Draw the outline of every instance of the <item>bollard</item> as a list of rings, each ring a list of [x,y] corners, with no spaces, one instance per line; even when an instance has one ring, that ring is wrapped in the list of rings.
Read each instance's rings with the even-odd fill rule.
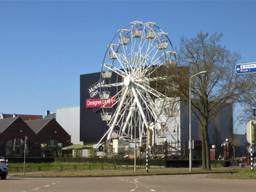
[[[253,153],[251,149],[250,156],[250,160],[251,170],[255,169],[254,168],[253,162],[254,163]]]

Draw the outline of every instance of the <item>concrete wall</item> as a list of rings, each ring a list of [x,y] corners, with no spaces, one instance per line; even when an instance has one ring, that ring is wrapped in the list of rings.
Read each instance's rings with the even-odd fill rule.
[[[82,144],[82,142],[80,142],[80,107],[68,107],[70,108],[65,108],[57,109],[56,114],[56,120],[71,136],[71,143],[76,144]]]

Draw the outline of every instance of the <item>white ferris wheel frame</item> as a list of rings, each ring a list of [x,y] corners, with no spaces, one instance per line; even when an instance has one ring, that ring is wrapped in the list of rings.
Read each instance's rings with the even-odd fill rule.
[[[160,113],[156,108],[154,100],[159,98],[168,99],[168,97],[154,88],[149,84],[158,81],[165,80],[166,76],[154,76],[154,74],[161,65],[172,64],[176,64],[176,54],[170,41],[167,33],[163,31],[154,22],[148,22],[144,23],[140,21],[135,21],[130,23],[128,28],[118,30],[118,31],[109,45],[105,54],[102,66],[101,78],[109,79],[110,81],[100,86],[100,96],[107,96],[103,98],[109,98],[111,94],[114,94],[110,97],[115,98],[114,109],[102,108],[102,113],[106,115],[112,110],[112,114],[107,123],[109,128],[98,142],[96,146],[100,145],[104,138],[111,139],[113,132],[117,133],[118,138],[140,139],[139,140],[141,146],[143,142],[143,137],[147,137],[147,130],[150,129],[154,132]],[[118,80],[113,80],[113,73]],[[138,132],[137,138],[135,132]]]

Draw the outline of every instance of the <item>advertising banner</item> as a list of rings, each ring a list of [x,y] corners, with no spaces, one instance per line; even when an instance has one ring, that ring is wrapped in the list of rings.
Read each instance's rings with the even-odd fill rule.
[[[100,80],[98,81],[89,87],[88,90],[90,97],[95,97],[99,92],[99,87],[105,83],[105,81],[104,80]]]
[[[114,97],[107,99],[94,98],[90,98],[85,100],[85,107],[88,108],[95,108],[108,107],[112,107],[114,105],[115,101]]]

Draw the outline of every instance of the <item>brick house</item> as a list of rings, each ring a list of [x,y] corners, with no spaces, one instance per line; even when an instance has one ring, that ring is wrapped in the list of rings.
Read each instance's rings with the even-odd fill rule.
[[[22,157],[24,154],[24,145],[26,140],[27,147],[26,154],[31,157],[35,156],[48,157],[46,156],[54,157],[62,155],[62,147],[70,145],[70,135],[58,124],[54,118],[50,119],[40,119],[40,118],[33,120],[24,120],[19,116],[17,117],[11,117],[0,119],[0,156],[13,157]]]
[[[70,136],[61,126],[54,118],[52,119],[41,119],[25,121],[28,126],[33,130],[37,137],[37,143],[40,147],[40,155],[43,157],[49,156],[58,157],[62,155],[62,147],[72,144],[70,142]]]

